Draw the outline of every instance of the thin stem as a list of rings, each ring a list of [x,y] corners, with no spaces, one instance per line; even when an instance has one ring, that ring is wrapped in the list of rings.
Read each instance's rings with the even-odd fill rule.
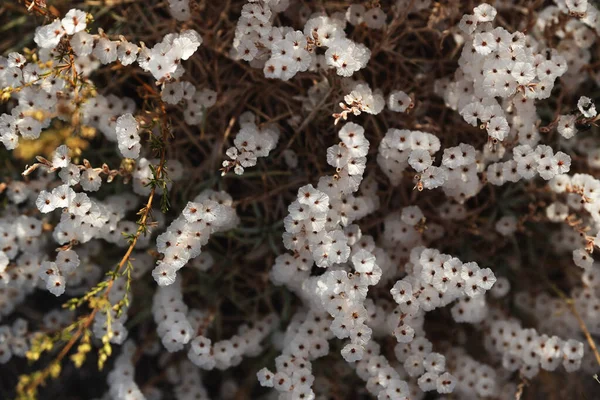
[[[575,304],[574,299],[570,298],[565,294],[555,285],[551,283],[550,285],[555,292],[560,296],[578,321],[581,330],[586,338],[587,341],[595,356],[598,365],[600,365],[600,354],[598,350],[594,340],[591,335],[584,321],[577,310]]]
[[[80,319],[84,323],[79,323],[79,327],[51,364],[43,370],[41,374],[27,386],[24,392],[34,391],[45,381],[52,370],[52,366],[60,363],[89,327],[100,309],[100,307],[96,307],[87,316]],[[146,232],[146,223],[151,211],[156,192],[157,185],[152,187],[145,206],[142,210],[137,229],[126,252],[120,261],[115,272],[111,277],[102,295],[106,300],[110,292],[118,275],[122,269],[127,263],[142,233]],[[166,145],[168,137],[168,127],[166,109],[161,101],[160,111],[161,109],[161,122],[163,145],[160,152],[160,161],[156,171],[156,179],[160,179],[164,174],[164,169],[166,161]]]

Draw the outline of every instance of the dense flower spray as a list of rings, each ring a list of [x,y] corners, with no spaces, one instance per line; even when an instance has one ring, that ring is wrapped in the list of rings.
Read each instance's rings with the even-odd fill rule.
[[[30,10],[46,17],[32,33],[32,46],[0,56],[2,172],[0,183],[0,364],[23,372],[14,388],[18,399],[44,398],[45,384],[71,371],[66,367],[107,369],[94,396],[103,400],[245,398],[291,399],[374,398],[385,400],[454,399],[513,399],[547,392],[545,376],[557,377],[582,392],[597,385],[592,376],[600,371],[600,270],[594,251],[600,244],[600,147],[595,85],[600,84],[597,49],[600,15],[594,4],[585,0],[555,0],[553,5],[518,7],[511,1],[466,6],[461,1],[327,2],[320,4],[290,0],[249,0],[210,2],[168,0],[139,16],[165,22],[146,27],[152,34],[98,24],[91,13],[74,8],[57,17],[58,10],[39,1],[26,2]],[[47,364],[32,371],[21,371],[19,357]]]

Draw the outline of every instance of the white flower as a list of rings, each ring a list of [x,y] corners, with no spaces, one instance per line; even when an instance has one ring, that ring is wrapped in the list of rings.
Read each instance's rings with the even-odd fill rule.
[[[411,167],[415,169],[418,172],[422,172],[428,168],[432,165],[432,159],[429,151],[421,149],[414,149],[410,154],[408,161]]]
[[[191,12],[188,0],[169,0],[169,5],[170,11],[174,18],[180,21],[185,21],[191,18]]]
[[[36,205],[39,210],[43,213],[47,213],[52,211],[57,208],[55,199],[52,195],[52,193],[42,190],[39,194],[36,200]]]
[[[108,64],[113,62],[117,60],[118,55],[117,48],[118,43],[103,37],[98,40],[93,50],[93,55],[103,64]]]
[[[9,114],[3,114],[1,115],[0,116],[0,135],[2,135],[10,133],[15,134],[16,132],[16,123],[17,119],[13,116]]]
[[[399,304],[404,303],[412,298],[412,287],[409,282],[402,280],[398,280],[393,287],[390,292],[392,295],[395,302]]]
[[[500,234],[504,236],[510,236],[516,231],[517,227],[517,219],[512,216],[504,216],[497,221],[495,227]]]
[[[489,136],[499,141],[503,141],[508,133],[510,128],[507,121],[505,117],[501,116],[498,116],[491,118],[486,127]]]
[[[60,20],[56,20],[50,24],[43,26],[37,28],[35,33],[34,40],[37,45],[41,48],[52,49],[57,46],[65,32]]]
[[[180,102],[183,98],[184,93],[183,92],[183,87],[181,82],[168,82],[163,88],[161,92],[161,98],[166,102],[170,104],[176,104]]]
[[[403,222],[411,226],[414,226],[421,221],[424,217],[423,213],[418,206],[409,206],[403,208],[401,214],[401,218]]]
[[[57,208],[65,208],[70,206],[75,196],[75,193],[71,187],[65,184],[63,184],[53,189],[52,194],[54,198],[54,203]]]
[[[242,40],[236,49],[238,57],[246,61],[251,61],[255,58],[258,53],[258,49],[252,40]]]
[[[401,91],[395,91],[390,94],[388,100],[388,106],[391,111],[398,112],[403,112],[407,110],[412,104],[412,99],[405,92]]]
[[[257,372],[257,377],[261,386],[266,387],[273,387],[274,383],[273,382],[273,378],[275,374],[266,368],[263,368]]]
[[[46,282],[46,288],[53,294],[58,297],[64,293],[66,288],[65,285],[65,278],[60,275],[51,275]]]
[[[81,57],[90,55],[94,48],[94,41],[93,36],[85,31],[80,31],[71,37],[70,42],[72,47],[75,54]]]
[[[191,83],[187,81],[182,81],[183,98],[187,100],[192,100],[196,92],[196,87]]]
[[[587,118],[591,118],[596,117],[597,113],[595,105],[591,99],[587,97],[583,96],[578,100],[577,106],[580,112]]]
[[[323,196],[323,193],[314,188],[311,184],[300,187],[298,190],[298,201],[303,204],[310,206],[314,204],[314,202]]]
[[[24,66],[26,64],[27,60],[24,56],[17,52],[12,52],[8,54],[7,66],[10,68],[20,68]]]
[[[138,54],[140,50],[136,44],[129,42],[125,41],[121,41],[118,45],[117,50],[117,56],[122,65],[129,65],[136,61]]]
[[[488,32],[481,33],[477,33],[474,38],[473,42],[473,46],[477,52],[482,55],[487,55],[496,50],[497,48],[497,44],[494,37],[492,33]]]
[[[478,126],[478,120],[484,120],[485,111],[485,107],[479,102],[474,102],[468,104],[459,111],[461,115],[465,121],[473,126]]]
[[[186,60],[194,54],[201,44],[202,44],[203,40],[200,34],[194,30],[189,29],[181,32],[179,38],[173,39],[173,46],[179,48],[181,51],[181,59]]]
[[[346,18],[349,23],[353,25],[359,25],[363,20],[366,11],[365,7],[361,4],[351,4],[348,8],[346,12]]]
[[[556,163],[558,174],[565,174],[570,171],[571,161],[571,157],[567,154],[563,152],[559,151],[554,156],[554,160]]]
[[[80,10],[74,9],[70,9],[67,13],[61,22],[63,28],[67,35],[72,35],[80,31],[84,31],[86,27],[87,14]]]
[[[217,94],[215,91],[208,89],[205,88],[198,92],[194,95],[194,99],[201,105],[205,108],[209,108],[215,105],[217,98]]]
[[[73,164],[69,163],[66,167],[62,167],[58,175],[62,180],[64,184],[68,184],[69,186],[73,186],[79,183],[81,173],[79,167]]]
[[[561,115],[558,120],[557,130],[559,134],[565,138],[565,139],[569,139],[573,137],[577,133],[576,122],[576,115],[568,114],[570,115]]]
[[[384,27],[386,20],[386,15],[383,10],[379,7],[374,7],[364,13],[363,19],[368,28],[375,29],[381,29]]]
[[[362,249],[355,253],[352,257],[352,263],[356,271],[362,273],[367,273],[373,271],[375,264],[376,260],[372,253],[366,250]]]
[[[416,351],[405,359],[403,366],[409,376],[414,377],[421,375],[425,372],[423,365],[423,356],[420,352]]]
[[[557,160],[553,157],[545,157],[539,161],[537,167],[537,171],[543,179],[547,180],[551,179],[559,173],[559,169]]]
[[[175,282],[176,276],[175,269],[167,265],[166,263],[161,262],[152,270],[152,275],[155,280],[159,286],[167,286],[172,284]]]
[[[561,74],[559,69],[554,62],[550,60],[546,60],[541,63],[537,66],[536,71],[537,75],[541,82],[546,81],[553,82],[555,78]]]
[[[471,34],[476,30],[477,26],[477,17],[473,15],[465,14],[461,19],[458,26],[464,32],[468,34]]]
[[[421,175],[421,181],[425,189],[433,189],[441,186],[448,180],[448,176],[445,170],[441,168],[433,166],[428,167]]]
[[[493,21],[498,11],[492,6],[486,3],[483,3],[473,9],[474,15],[478,22],[489,22]]]
[[[116,132],[119,150],[124,157],[137,159],[139,155],[141,147],[140,142],[140,138],[138,132],[139,127],[137,122],[131,113],[127,113],[118,118],[116,124]]]
[[[102,179],[101,179],[99,171],[96,171],[92,168],[88,168],[81,174],[80,183],[84,191],[98,191],[102,183]]]
[[[63,251],[59,251],[56,260],[56,264],[59,269],[63,274],[67,274],[75,270],[79,266],[80,262],[79,258],[76,252],[72,250],[65,250]]]
[[[446,359],[442,354],[438,353],[430,353],[425,357],[423,361],[423,365],[426,371],[431,372],[440,373],[444,372],[446,364]]]
[[[349,343],[342,348],[341,353],[345,361],[351,363],[363,359],[364,348],[360,345]]]
[[[198,221],[202,219],[204,215],[204,205],[200,203],[194,202],[188,202],[185,208],[182,213],[187,222],[192,223]]]
[[[449,373],[445,372],[437,378],[436,383],[436,389],[438,393],[443,394],[452,393],[457,383],[457,381],[455,377]]]
[[[64,168],[68,166],[70,162],[69,149],[66,145],[62,145],[55,149],[52,160],[52,166],[55,168]]]
[[[515,62],[511,69],[511,74],[517,81],[521,85],[525,85],[531,82],[535,78],[536,74],[536,70],[532,64],[523,62]]]
[[[593,257],[584,249],[575,249],[572,254],[573,258],[573,262],[579,267],[585,270],[591,268],[594,262]]]
[[[26,117],[19,119],[16,125],[17,128],[22,137],[29,140],[33,140],[39,138],[40,134],[41,134],[42,126],[40,122],[32,117]]]
[[[569,11],[575,13],[579,14],[581,13],[585,13],[588,8],[588,1],[586,0],[565,0],[565,3],[568,8]]]
[[[475,278],[478,286],[486,290],[490,290],[496,281],[496,278],[490,268],[484,268],[486,269],[481,269],[477,271]]]
[[[564,344],[562,350],[564,355],[567,359],[571,359],[573,360],[578,359],[582,359],[584,355],[584,348],[583,344],[579,341],[572,339],[568,339]]]

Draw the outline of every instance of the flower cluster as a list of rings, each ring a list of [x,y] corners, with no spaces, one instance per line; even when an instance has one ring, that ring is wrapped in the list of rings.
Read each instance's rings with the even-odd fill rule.
[[[233,45],[232,56],[250,62],[254,67],[262,68],[266,77],[280,79],[286,81],[292,78],[299,72],[315,69],[315,64],[321,60],[321,68],[336,68],[337,74],[346,77],[365,67],[370,57],[370,52],[368,48],[347,38],[345,31],[346,19],[344,15],[335,15],[331,17],[324,15],[314,16],[306,21],[303,32],[289,27],[274,27],[272,23],[278,13],[286,10],[290,2],[281,0],[249,2],[244,6],[236,28],[236,37]],[[317,55],[317,49],[325,49],[323,62],[323,55]]]
[[[556,28],[551,34],[559,41],[557,48],[567,60],[569,68],[562,78],[566,85],[573,87],[579,86],[586,78],[585,66],[589,63],[592,57],[591,53],[592,47],[595,43],[599,29],[598,20],[598,10],[595,5],[589,4],[587,0],[568,0],[564,1],[557,1],[541,10],[535,24],[535,28],[542,32],[559,21],[565,21],[564,25]],[[599,75],[594,71],[589,74],[597,81]]]
[[[105,165],[100,168],[93,168],[85,159],[83,165],[72,164],[69,154],[69,149],[63,145],[56,149],[52,162],[46,160],[45,167],[52,171],[60,170],[58,174],[63,183],[50,190],[44,186],[39,191],[35,203],[40,212],[49,213],[57,209],[63,209],[60,222],[53,228],[53,237],[58,244],[65,244],[73,242],[86,243],[95,238],[102,238],[109,242],[124,246],[126,242],[120,232],[134,233],[136,228],[134,223],[127,221],[121,221],[124,217],[126,212],[134,209],[137,205],[137,197],[129,195],[117,195],[111,196],[102,201],[89,197],[86,192],[95,192],[99,190],[102,184],[102,175],[108,175],[107,183],[111,181],[117,175],[119,171],[112,171]],[[149,237],[141,240],[141,246],[148,245]],[[79,187],[84,191],[76,193],[73,187]],[[68,267],[69,271],[75,268]],[[45,184],[52,185],[50,181]]]
[[[280,134],[279,129],[273,125],[260,128],[256,123],[256,116],[250,112],[246,112],[240,116],[240,130],[237,134],[234,140],[234,146],[230,147],[226,152],[227,156],[232,160],[223,161],[222,165],[224,174],[232,168],[237,175],[242,175],[245,168],[255,166],[259,157],[267,157],[271,151],[275,148],[278,142]]]
[[[189,81],[168,81],[163,87],[161,93],[161,97],[166,103],[174,105],[179,104],[185,105],[183,113],[185,122],[189,125],[200,125],[205,118],[207,109],[215,105],[217,98],[217,93],[210,89],[205,88],[201,90],[197,90]]]
[[[361,4],[351,4],[346,11],[346,20],[351,24],[357,26],[364,25],[371,29],[383,29],[385,25],[387,16],[384,11],[379,7],[373,7],[367,10],[365,6]]]
[[[210,339],[202,335],[196,336],[190,343],[190,347],[188,353],[188,357],[191,362],[202,369],[209,370],[216,368],[220,370],[224,370],[239,365],[242,361],[244,357],[253,357],[262,353],[263,349],[261,342],[269,335],[279,322],[275,315],[269,315],[259,321],[254,322],[252,327],[245,325],[239,326],[237,334],[230,338],[212,343]]]
[[[37,266],[39,266],[39,258],[38,254],[41,250],[45,242],[42,232],[42,221],[35,217],[21,215],[14,218],[7,218],[0,222],[0,246],[2,246],[2,250],[0,250],[0,288],[5,288],[25,286],[34,286],[37,279]],[[24,267],[22,273],[33,274],[28,280],[28,285],[25,285],[26,281],[23,276],[18,275],[14,276],[9,264],[15,260]],[[17,188],[14,184],[12,189],[21,191],[23,188]]]
[[[599,374],[600,266],[593,251],[600,247],[600,141],[595,134],[600,123],[593,84],[600,85],[597,53],[600,12],[587,0],[556,0],[552,6],[499,1],[493,5],[404,0],[390,2],[296,2],[288,0],[236,0],[224,4],[169,0],[145,11],[158,24],[141,35],[133,29],[118,33],[114,17],[71,9],[60,19],[56,8],[30,1],[29,10],[47,17],[32,35],[36,48],[0,55],[0,98],[7,103],[0,117],[0,140],[3,144],[0,199],[0,365],[20,365],[19,357],[51,363],[18,379],[17,398],[33,399],[48,381],[75,368],[89,368],[88,353],[98,352],[98,367],[110,366],[103,400],[175,398],[179,400],[235,397],[297,399],[370,397],[385,400],[476,398],[507,400],[534,395],[549,372],[582,393],[598,382],[569,373]],[[185,22],[185,28],[173,33],[174,19]]]
[[[72,36],[80,32],[85,32],[87,24],[88,15],[83,11],[75,9],[71,9],[61,21],[57,19],[50,24],[38,27],[36,30],[34,39],[37,45],[44,49],[48,48],[50,49],[56,47],[64,35]]]
[[[152,189],[152,183],[155,178],[155,166],[159,164],[161,160],[155,159],[149,159],[142,157],[137,160],[132,176],[132,188],[134,193],[140,196],[148,196]],[[165,188],[157,186],[154,189],[157,194],[164,194],[165,190],[169,191],[175,181],[176,183],[184,178],[184,167],[179,161],[172,159],[168,159],[168,175],[169,179],[166,183]]]
[[[202,381],[202,376],[192,363],[187,360],[185,360],[177,366],[168,370],[169,374],[168,373],[169,382],[174,385],[174,395],[177,400],[195,399],[202,400],[209,400],[210,398]]]
[[[84,125],[91,127],[101,132],[105,138],[112,142],[118,142],[117,133],[117,119],[123,115],[128,114],[132,114],[137,111],[135,102],[130,98],[122,98],[112,95],[105,96],[98,93],[95,97],[90,97],[81,105],[80,110],[82,118],[81,120]]]
[[[42,222],[34,217],[20,216],[17,209],[19,204],[34,203],[37,195],[36,190],[40,190],[48,181],[44,179],[32,180],[27,185],[17,180],[8,185],[7,192],[10,201],[7,205],[8,214],[0,220],[0,245],[2,249],[0,253],[0,319],[11,314],[21,302],[38,287],[40,266],[41,262],[44,257],[43,250],[48,240],[47,236],[42,234]],[[29,236],[28,232],[35,235]]]
[[[297,199],[288,206],[289,215],[284,219],[285,232],[283,236],[284,246],[301,256],[282,255],[277,258],[272,274],[272,278],[276,284],[288,284],[300,290],[302,281],[298,279],[297,270],[307,278],[313,263],[322,268],[349,261],[351,252],[348,235],[357,231],[349,226],[357,219],[375,210],[378,205],[373,195],[376,186],[363,187],[364,196],[356,197],[351,194],[358,190],[366,164],[366,155],[370,146],[364,135],[364,130],[359,124],[347,123],[339,132],[341,143],[327,149],[327,158],[329,165],[335,167],[337,172],[335,176],[323,176],[315,189],[311,184],[299,188]]]
[[[65,250],[59,252],[56,258],[55,262],[44,261],[41,265],[40,277],[45,284],[47,289],[56,296],[59,296],[65,292],[65,276],[67,276],[74,271],[80,264],[79,258],[76,252],[72,250]]]
[[[101,30],[98,35],[90,35],[86,30],[86,14],[81,11],[73,9],[69,11],[62,21],[56,20],[50,24],[37,28],[34,40],[40,48],[52,51],[56,48],[64,37],[70,42],[76,55],[82,57],[93,55],[101,64],[109,64],[118,60],[124,65],[129,65],[136,61],[142,69],[152,74],[157,81],[180,77],[185,71],[181,64],[181,60],[187,60],[197,49],[202,43],[202,39],[198,33],[192,30],[187,30],[177,34],[170,34],[165,36],[162,41],[151,48],[141,47],[122,38],[116,41],[109,38]]]
[[[403,366],[408,376],[417,378],[418,387],[422,392],[435,391],[439,393],[452,393],[457,383],[457,379],[453,375],[446,371],[446,357],[439,353],[432,352],[432,343],[423,337],[417,337],[412,343],[401,346],[396,346],[395,350],[396,356],[399,361],[403,362]]]
[[[131,399],[142,400],[146,398],[142,393],[135,381],[135,366],[133,361],[137,348],[133,342],[129,341],[121,347],[121,352],[114,362],[114,367],[108,375],[109,394],[112,399],[119,400]]]
[[[433,166],[433,157],[440,149],[440,141],[436,135],[420,131],[402,130],[391,128],[386,133],[379,146],[377,160],[380,167],[394,185],[399,184],[405,170],[409,165],[419,174],[418,179],[419,189],[433,189],[442,186],[448,179],[448,174],[444,168]],[[466,164],[470,162],[472,157],[464,157],[460,160]]]
[[[502,366],[509,371],[519,370],[521,374],[530,379],[537,375],[540,369],[552,371],[562,364],[567,372],[573,372],[580,368],[584,352],[583,343],[572,339],[565,341],[556,336],[540,335],[534,328],[524,329],[518,321],[510,320],[500,320],[494,322],[491,326],[490,344],[502,355]]]
[[[502,374],[491,366],[480,362],[467,355],[462,347],[453,347],[448,353],[446,359],[448,368],[452,373],[456,380],[456,385],[453,393],[466,398],[487,398],[500,395],[505,394],[507,398],[514,397],[517,390],[516,385],[506,386],[502,386]]]
[[[181,61],[186,60],[198,49],[202,42],[200,35],[191,29],[179,33],[166,35],[161,42],[150,48],[129,42],[121,36],[118,40],[111,40],[101,29],[95,36],[86,31],[87,13],[72,8],[64,18],[38,28],[34,38],[40,49],[39,59],[31,59],[18,53],[11,53],[8,58],[0,57],[0,87],[10,89],[9,93],[18,100],[18,105],[11,109],[11,113],[0,115],[0,140],[8,150],[18,146],[20,136],[28,140],[38,139],[42,131],[50,126],[52,119],[57,117],[66,121],[68,113],[75,111],[74,105],[80,108],[83,123],[101,130],[111,140],[118,141],[121,152],[132,158],[137,158],[140,148],[137,137],[128,140],[130,131],[124,133],[121,127],[117,133],[117,117],[135,111],[135,103],[130,99],[120,99],[114,96],[97,95],[91,90],[93,83],[88,79],[89,74],[100,66],[118,61],[124,66],[137,62],[142,69],[152,74],[156,80],[164,84],[182,76],[185,71]],[[187,106],[184,113],[187,124],[198,124],[202,121],[205,109],[213,105],[217,96],[211,91],[202,91],[194,96],[195,88],[186,88]],[[63,60],[70,56],[74,57],[70,69],[60,68],[56,60]],[[62,44],[68,43],[71,54],[66,53]],[[179,86],[171,83],[170,88]],[[166,96],[170,101],[174,96]]]
[[[360,82],[352,82],[349,87],[350,93],[344,97],[345,103],[340,103],[339,105],[342,110],[339,114],[334,114],[336,124],[341,119],[346,120],[349,114],[358,115],[364,112],[370,114],[377,115],[382,111],[385,105],[385,101],[383,96],[378,89],[374,93],[368,84],[358,81]]]
[[[157,331],[158,335],[161,339],[163,346],[170,352],[175,352],[183,349],[186,344],[191,340],[194,334],[200,326],[201,319],[192,318],[195,313],[187,307],[183,300],[183,295],[181,291],[181,280],[175,280],[170,286],[160,286],[156,292],[153,299],[152,308],[154,319],[157,325]]]
[[[383,271],[376,263],[376,258],[370,250],[364,246],[365,242],[360,242],[360,232],[357,234],[353,235],[354,242],[351,247],[351,263],[355,271],[351,273],[343,269],[329,271],[319,277],[305,284],[305,291],[316,294],[320,300],[321,305],[333,318],[330,329],[334,336],[340,339],[349,338],[350,342],[341,351],[343,358],[348,362],[354,362],[363,358],[364,346],[368,344],[371,338],[372,330],[366,324],[368,312],[364,304],[367,297],[368,287],[376,285],[379,281]]]
[[[492,324],[497,327],[508,326],[514,328],[517,332],[526,331],[534,334],[534,338],[546,340],[551,337],[560,343],[575,342],[577,348],[581,347],[581,357],[568,357],[569,352],[560,353],[559,348],[556,353],[552,353],[552,358],[546,358],[542,366],[544,348],[533,348],[533,343],[528,342],[526,346],[516,345],[515,340],[524,341],[521,337],[514,338],[497,333],[494,341],[488,340],[487,347],[489,351],[497,355],[505,363],[504,368],[508,366],[519,368],[524,366],[535,376],[539,368],[546,369],[543,365],[549,365],[556,362],[555,369],[562,363],[567,371],[581,368],[587,373],[593,373],[597,371],[597,362],[588,342],[584,341],[579,335],[577,319],[561,301],[551,297],[544,293],[534,296],[522,290],[514,295],[520,302],[520,307],[525,311],[536,315],[539,330],[524,329],[517,320],[507,320],[501,316]],[[574,303],[578,310],[581,310],[580,316],[592,335],[597,335],[600,330],[596,308],[600,301],[595,294],[596,287],[577,290],[574,294]],[[533,354],[525,355],[527,349],[532,350]],[[581,340],[558,338],[581,338]],[[509,341],[509,346],[506,345],[505,341]],[[556,356],[560,360],[555,360]]]
[[[600,180],[589,174],[581,174],[577,173],[572,175],[565,174],[557,175],[548,183],[551,190],[561,196],[559,199],[564,201],[557,201],[548,206],[547,212],[552,218],[553,222],[562,222],[566,220],[569,214],[573,212],[584,211],[591,219],[590,223],[596,226],[600,225],[600,195],[598,189],[600,186]],[[573,250],[580,247],[584,247],[589,254],[594,244],[599,245],[600,241],[596,241],[587,234],[578,237],[575,246],[565,243],[568,250]],[[590,253],[589,261],[593,260]]]
[[[363,304],[366,299],[368,286],[376,284],[382,275],[382,269],[376,263],[374,248],[368,248],[368,237],[361,241],[361,231],[352,222],[377,209],[377,202],[372,198],[376,185],[363,185],[363,196],[357,198],[351,194],[357,191],[362,180],[369,144],[360,125],[348,123],[339,130],[340,144],[328,148],[327,155],[328,164],[336,168],[336,175],[321,177],[317,190],[310,184],[299,189],[297,199],[288,208],[289,214],[284,221],[285,228],[284,243],[288,249],[293,250],[297,256],[286,254],[277,257],[271,276],[275,284],[284,284],[301,295],[321,319],[325,309],[334,320],[324,319],[327,326],[324,338],[314,327],[309,331],[299,330],[284,349],[284,353],[310,366],[307,359],[320,357],[330,335],[340,338],[351,337],[351,342],[342,349],[342,356],[349,362],[360,360],[371,337],[371,329],[366,325],[367,311]],[[262,385],[273,385],[280,392],[302,393],[311,396],[311,384],[293,385],[294,374],[289,371],[277,373],[281,376],[263,370]],[[311,267],[314,263],[321,268],[327,268],[327,272],[318,277],[309,277]],[[344,266],[350,260],[355,272],[351,274]],[[301,373],[300,377],[311,374],[309,370]],[[275,376],[268,380],[265,375]]]
[[[513,159],[505,162],[495,163],[489,164],[487,168],[487,177],[489,182],[495,185],[501,185],[507,182],[516,182],[522,179],[531,179],[537,175],[546,180],[551,180],[557,176],[561,176],[569,171],[571,163],[571,157],[560,150],[554,154],[552,147],[545,145],[537,145],[534,151],[529,145],[525,144],[513,147]]]
[[[451,310],[453,318],[458,322],[465,322],[476,323],[482,321],[487,311],[484,295],[494,285],[496,278],[489,268],[482,269],[474,262],[463,263],[458,258],[442,253],[435,249],[416,247],[411,251],[410,263],[404,268],[410,272],[408,276],[396,282],[391,291],[394,300],[399,306],[400,311],[395,318],[398,322],[394,330],[394,334],[399,342],[411,342],[420,326],[416,330],[412,323],[413,318],[417,324],[421,325],[424,320],[420,317],[422,313],[431,311],[439,307],[443,307],[458,300]]]
[[[95,338],[101,340],[107,337],[110,343],[121,344],[128,338],[128,329],[124,326],[128,319],[128,312],[129,305],[133,300],[133,296],[127,288],[127,279],[124,275],[112,280],[112,286],[108,296],[110,303],[117,306],[103,313],[95,313],[92,329]],[[149,270],[148,264],[151,260],[142,253],[136,261],[138,267],[135,276],[138,278]],[[110,282],[108,279],[104,282]]]
[[[557,50],[545,49],[531,37],[519,32],[512,33],[501,27],[493,28],[492,22],[497,14],[496,9],[486,3],[474,8],[473,14],[464,15],[458,26],[465,36],[465,42],[459,62],[460,68],[456,75],[457,79],[447,85],[443,95],[447,105],[459,112],[467,123],[485,128],[491,141],[495,143],[516,139],[518,143],[533,146],[541,139],[535,124],[537,119],[535,101],[550,97],[556,79],[562,76],[567,70],[567,60]],[[497,96],[503,99],[502,103],[496,101]]]
[[[188,203],[180,216],[169,225],[166,231],[156,238],[158,252],[164,255],[153,270],[152,275],[160,287],[174,284],[176,277],[176,272],[193,259],[199,256],[201,252],[201,247],[207,243],[210,236],[215,233],[231,229],[238,223],[238,218],[232,205],[232,198],[225,192],[217,192],[210,190],[205,190]]]
[[[28,324],[26,320],[22,319],[17,319],[10,325],[0,325],[0,364],[5,364],[10,361],[12,357],[24,357],[30,346],[30,339],[28,333]]]

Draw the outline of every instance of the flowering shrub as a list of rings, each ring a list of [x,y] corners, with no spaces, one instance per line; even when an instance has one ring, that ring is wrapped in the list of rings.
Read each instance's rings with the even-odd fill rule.
[[[313,2],[290,0],[123,2],[20,0],[0,7],[7,38],[1,42],[0,71],[0,333],[1,397],[21,399],[72,398],[129,400],[146,399],[472,399],[594,399],[600,391],[600,270],[594,250],[600,245],[600,146],[596,105],[600,80],[597,38],[600,33],[599,10],[588,0],[504,1],[478,4],[424,0]]]

